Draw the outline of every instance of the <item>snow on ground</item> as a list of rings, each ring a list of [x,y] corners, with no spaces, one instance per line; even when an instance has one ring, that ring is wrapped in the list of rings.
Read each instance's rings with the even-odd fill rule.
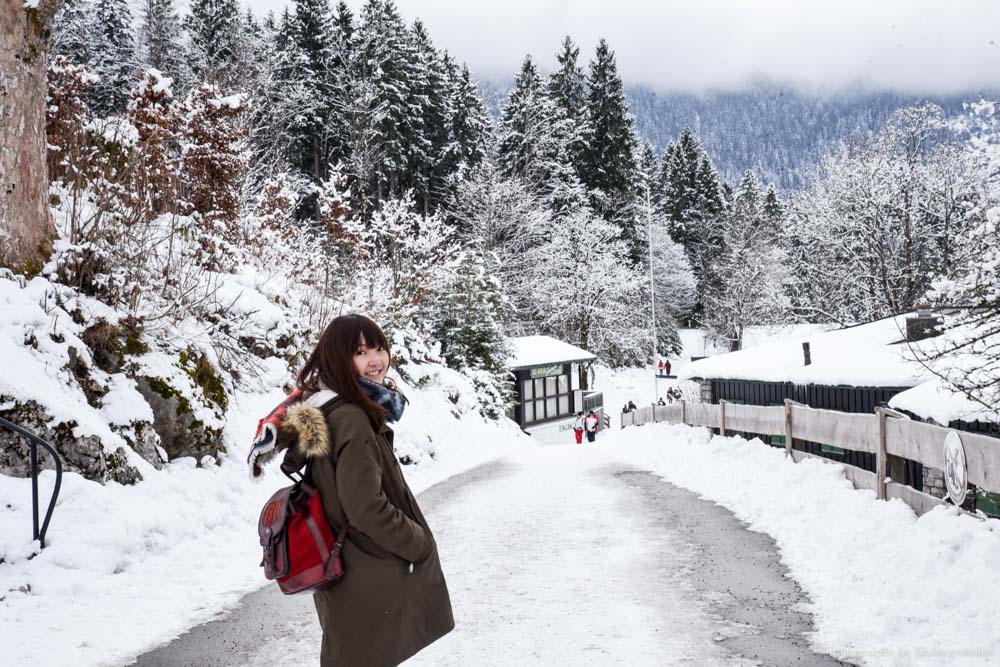
[[[871,491],[855,491],[839,465],[809,460],[796,464],[785,458],[783,450],[739,438],[710,438],[706,429],[658,424],[613,431],[599,443],[634,465],[649,469],[668,481],[691,490],[730,509],[751,528],[771,535],[779,546],[784,563],[812,601],[811,610],[815,618],[814,647],[847,661],[875,665],[915,664],[982,665],[1000,661],[1000,627],[996,622],[996,602],[1000,593],[1000,521],[975,519],[941,507],[919,518],[901,500],[879,501]]]
[[[634,509],[635,498],[613,474],[617,458],[611,449],[571,444],[517,451],[501,460],[499,471],[471,481],[440,502],[424,508],[438,543],[455,615],[457,629],[404,664],[408,666],[463,667],[469,665],[732,665],[714,639],[737,632],[732,626],[711,617],[680,575],[687,556],[682,544],[667,550],[669,528],[650,536],[648,521]],[[302,626],[294,635],[275,638],[245,667],[261,667],[278,663],[304,665],[318,662],[321,632],[316,622]]]
[[[62,491],[49,529],[46,549],[32,559],[30,480],[0,476],[0,523],[8,548],[0,568],[0,637],[18,637],[18,642],[3,641],[3,665],[72,665],[119,664],[234,606],[245,594],[268,584],[262,574],[256,528],[259,511],[266,499],[287,481],[272,464],[262,483],[251,482],[244,461],[256,424],[284,395],[278,388],[262,394],[239,394],[233,398],[225,434],[228,453],[218,466],[197,467],[193,458],[174,460],[162,471],[149,470],[143,482],[133,486],[93,483],[72,472],[64,475]],[[490,459],[512,447],[530,442],[512,423],[490,423],[464,409],[471,407],[472,384],[450,369],[427,366],[426,386],[419,390],[400,383],[411,402],[397,430],[397,448],[421,463],[404,469],[416,493],[449,476]],[[54,472],[44,471],[39,482],[43,509],[54,483]],[[271,380],[280,385],[285,373],[275,373]]]
[[[614,419],[612,430],[599,436],[598,443],[637,467],[651,470],[670,482],[693,491],[731,510],[753,528],[775,538],[783,560],[812,601],[816,630],[813,640],[818,650],[855,663],[877,665],[982,665],[1000,662],[1000,627],[996,623],[996,601],[1000,596],[1000,521],[974,519],[942,506],[919,518],[901,500],[879,501],[871,491],[855,491],[839,465],[808,460],[796,465],[785,459],[783,450],[737,438],[710,438],[707,431],[684,426],[650,425],[619,430]],[[605,392],[605,403],[613,406],[652,394],[653,374],[650,369],[603,370],[598,370],[598,388]]]

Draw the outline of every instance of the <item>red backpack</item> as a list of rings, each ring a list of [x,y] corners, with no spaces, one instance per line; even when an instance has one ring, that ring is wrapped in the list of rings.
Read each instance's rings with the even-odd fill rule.
[[[313,593],[333,586],[344,574],[341,550],[349,527],[347,523],[336,537],[326,517],[319,492],[310,482],[308,472],[297,480],[282,465],[282,472],[296,483],[276,492],[265,504],[259,519],[258,530],[263,553],[262,565],[266,579],[276,580],[283,594]]]

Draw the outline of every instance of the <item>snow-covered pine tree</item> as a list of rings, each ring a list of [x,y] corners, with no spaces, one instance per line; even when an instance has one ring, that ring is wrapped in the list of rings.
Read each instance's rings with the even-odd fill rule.
[[[235,79],[234,65],[237,54],[241,14],[237,0],[190,0],[190,12],[184,22],[189,38],[188,58],[195,80],[220,86],[223,90],[229,90],[238,86],[240,82]]]
[[[286,108],[283,117],[288,119],[285,129],[288,141],[288,154],[291,165],[315,186],[325,182],[329,176],[332,103],[332,84],[331,75],[334,57],[333,30],[333,18],[327,0],[296,0],[293,17],[284,29],[291,39],[284,44],[288,50],[284,55],[283,72],[285,89],[292,94],[285,101]],[[301,200],[299,214],[302,218],[316,218],[315,197],[308,196]]]
[[[413,98],[420,111],[425,142],[414,147],[409,156],[409,177],[414,187],[414,193],[425,214],[432,213],[447,196],[450,177],[458,167],[454,160],[453,138],[450,120],[454,114],[452,93],[445,60],[434,46],[422,22],[418,20],[413,23],[412,36],[415,59],[414,63]]]
[[[140,37],[139,57],[144,70],[153,69],[177,81],[182,75],[183,59],[183,49],[181,41],[181,23],[176,10],[174,0],[144,0],[142,7],[142,23]]]
[[[452,189],[482,163],[489,151],[492,138],[492,124],[484,103],[480,96],[467,66],[458,67],[457,63],[449,56],[446,61],[452,101],[450,106],[452,114],[450,124],[452,145],[445,157],[455,165],[450,171],[451,185]]]
[[[342,165],[347,163],[350,153],[351,140],[350,125],[346,110],[351,103],[351,80],[358,66],[355,60],[355,37],[356,27],[353,12],[344,0],[339,0],[333,12],[331,41],[332,55],[329,72],[330,108],[328,154],[330,163]]]
[[[91,20],[94,9],[91,0],[65,0],[53,21],[52,30],[52,35],[49,51],[50,61],[54,61],[57,56],[63,56],[68,60],[66,64],[87,65],[91,62],[92,31],[96,29]]]
[[[753,325],[780,323],[787,318],[790,306],[785,290],[789,270],[785,251],[776,241],[775,228],[766,213],[764,196],[755,175],[748,171],[737,188],[732,205],[723,218],[723,251],[709,268],[705,283],[703,323],[716,340],[727,342],[730,350],[741,350],[746,327]]]
[[[702,296],[705,290],[704,280],[709,268],[722,249],[720,217],[723,213],[725,205],[723,190],[714,166],[697,137],[688,127],[684,129],[676,142],[667,147],[661,159],[654,198],[658,209],[666,218],[671,237],[684,247],[698,283],[699,298],[695,305],[695,314],[701,311]]]
[[[442,343],[441,353],[451,367],[485,370],[499,377],[505,374],[508,350],[502,328],[504,317],[505,302],[499,281],[489,274],[488,267],[496,262],[475,251],[463,251],[434,309],[434,337]]]
[[[554,213],[562,215],[586,204],[585,194],[572,163],[570,144],[572,137],[572,125],[558,111],[546,92],[533,61],[527,56],[515,81],[515,87],[505,104],[499,130],[498,161],[506,176],[521,178],[545,197]]]
[[[585,169],[583,165],[587,118],[585,79],[584,72],[578,64],[579,49],[568,35],[563,40],[560,51],[556,55],[558,67],[548,78],[548,94],[563,117],[569,121],[571,130],[568,145],[571,160],[579,178]]]
[[[382,110],[375,119],[376,137],[380,155],[374,169],[365,179],[369,197],[378,202],[387,197],[399,195],[413,185],[408,167],[412,162],[426,159],[428,142],[423,125],[423,118],[416,100],[418,71],[414,43],[392,0],[368,0],[362,11],[363,24],[358,33],[358,61],[361,66],[361,75],[372,94],[371,107]]]
[[[99,77],[92,89],[90,103],[94,111],[101,115],[117,114],[124,110],[136,78],[137,67],[132,25],[132,17],[127,0],[94,0],[94,30],[90,52],[91,59],[87,69]]]
[[[670,237],[666,216],[659,210],[652,198],[652,192],[655,188],[659,167],[652,145],[644,141],[640,154],[636,197],[632,209],[636,224],[641,224],[645,236],[643,241],[649,245],[636,277],[641,280],[644,304],[649,302],[649,271],[653,279],[658,355],[680,353],[682,345],[678,330],[681,322],[689,316],[696,299],[696,282],[688,260],[682,246],[674,242]]]
[[[600,39],[594,58],[590,64],[587,86],[585,141],[582,156],[581,180],[590,193],[593,209],[609,220],[634,196],[633,187],[636,180],[638,143],[634,130],[634,122],[625,98],[622,80],[618,73],[614,55],[605,40]],[[619,221],[624,242],[629,246],[630,259],[634,263],[641,261],[643,246],[640,232],[627,218]]]

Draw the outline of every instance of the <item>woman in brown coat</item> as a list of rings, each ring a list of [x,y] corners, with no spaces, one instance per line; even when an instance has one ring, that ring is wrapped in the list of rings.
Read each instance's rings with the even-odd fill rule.
[[[389,365],[388,341],[374,321],[354,314],[333,319],[297,379],[304,399],[290,408],[282,426],[278,447],[287,446],[286,467],[309,465],[309,472],[320,493],[328,520],[337,532],[346,523],[350,524],[342,555],[346,574],[335,586],[315,594],[314,599],[323,633],[321,661],[322,667],[379,667],[399,664],[454,628],[451,604],[432,533],[405,479],[393,449],[393,433],[385,422],[399,420],[406,400],[385,378]]]

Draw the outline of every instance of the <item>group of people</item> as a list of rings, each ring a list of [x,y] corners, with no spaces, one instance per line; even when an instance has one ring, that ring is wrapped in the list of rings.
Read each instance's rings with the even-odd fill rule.
[[[657,400],[656,405],[661,406],[667,405],[681,399],[683,395],[680,389],[676,387],[670,387],[667,391],[666,398],[660,396]],[[623,406],[622,413],[627,414],[638,409],[635,403],[631,400]]]
[[[669,376],[671,372],[671,364],[669,359],[665,360],[661,359],[658,364],[658,375],[661,377]]]
[[[594,442],[600,425],[600,418],[593,410],[589,410],[586,414],[581,412],[576,413],[576,421],[574,425],[574,431],[575,439],[577,444],[582,444],[584,433],[586,434],[588,442]]]
[[[666,397],[666,401],[663,396],[658,398],[657,405],[664,405],[671,404],[676,401],[681,399],[683,395],[680,389],[676,387],[671,387],[667,390]]]

